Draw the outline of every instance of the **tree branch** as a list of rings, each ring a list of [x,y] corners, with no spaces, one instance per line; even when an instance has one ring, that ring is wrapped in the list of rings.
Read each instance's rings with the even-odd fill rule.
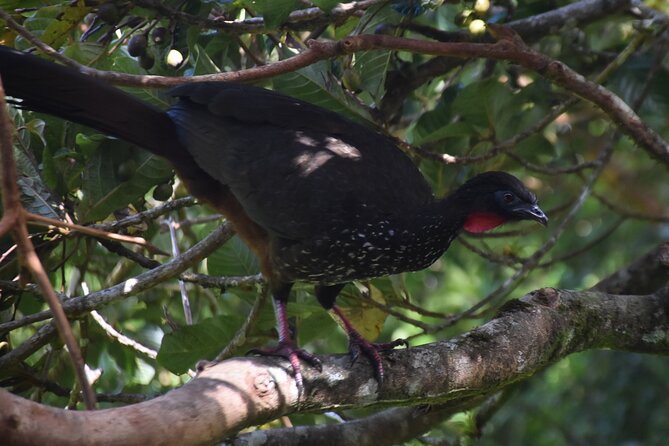
[[[619,12],[632,4],[631,0],[582,0],[550,11],[523,19],[510,22],[506,24],[523,38],[526,42],[530,43],[552,32],[556,32],[568,23],[580,26]],[[389,80],[385,94],[379,107],[379,111],[384,120],[390,120],[398,111],[408,95],[417,88],[422,85],[462,64],[459,60],[447,57],[437,57],[412,68],[409,77],[400,71],[389,72]],[[422,33],[439,41],[440,37],[434,30],[430,33]]]
[[[217,364],[202,371],[196,379],[181,388],[150,401],[126,407],[89,412],[75,412],[45,407],[0,390],[0,437],[16,445],[38,444],[47,441],[54,445],[81,444],[100,444],[111,439],[120,444],[143,445],[162,437],[164,445],[203,444],[227,438],[246,427],[299,411],[324,411],[336,408],[426,403],[438,404],[488,395],[512,383],[526,379],[534,373],[574,352],[597,348],[664,354],[669,354],[669,286],[652,294],[643,296],[615,295],[589,291],[578,292],[544,288],[507,304],[497,317],[479,328],[450,340],[393,352],[387,355],[387,378],[380,390],[367,361],[360,360],[351,367],[348,356],[323,356],[323,373],[304,368],[305,392],[300,396],[287,364],[282,360],[268,357],[236,358]]]

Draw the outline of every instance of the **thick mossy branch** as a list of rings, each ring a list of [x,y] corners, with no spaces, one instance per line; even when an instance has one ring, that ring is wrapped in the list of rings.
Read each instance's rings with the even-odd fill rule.
[[[380,390],[367,361],[361,359],[351,367],[348,356],[323,356],[323,373],[304,367],[305,391],[300,394],[285,362],[276,358],[235,358],[207,368],[192,382],[159,398],[127,407],[90,412],[77,412],[48,408],[0,390],[0,438],[9,439],[11,444],[77,444],[85,438],[86,444],[96,444],[113,439],[115,443],[130,445],[154,444],[159,437],[165,445],[202,444],[230,437],[245,427],[260,424],[280,416],[305,410],[322,411],[345,407],[434,404],[486,395],[525,378],[572,353],[588,349],[601,348],[669,355],[669,287],[665,286],[655,293],[643,296],[615,295],[592,291],[580,292],[544,288],[507,304],[496,318],[476,329],[450,340],[396,351],[386,355],[386,380]]]

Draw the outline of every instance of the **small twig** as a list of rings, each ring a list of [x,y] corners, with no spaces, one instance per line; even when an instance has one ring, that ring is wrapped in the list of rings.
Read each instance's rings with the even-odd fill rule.
[[[259,274],[247,276],[227,276],[221,277],[189,272],[185,272],[180,275],[181,280],[187,282],[196,283],[200,286],[206,288],[215,288],[224,289],[230,287],[248,287],[265,282],[262,274]]]
[[[393,305],[390,305],[379,302],[376,301],[369,296],[364,293],[362,293],[359,299],[361,301],[368,305],[373,306],[377,308],[382,310],[389,315],[391,315],[401,321],[415,326],[424,330],[429,330],[430,325],[426,323],[416,319],[407,316],[401,312],[396,310]]]
[[[95,310],[90,313],[92,317],[105,332],[111,337],[117,340],[121,344],[130,347],[154,360],[157,356],[157,352],[124,335],[118,331],[110,324]]]
[[[496,413],[506,404],[514,393],[516,393],[518,385],[512,385],[505,388],[501,391],[493,395],[484,402],[479,408],[475,417],[475,429],[476,427],[475,437],[479,439],[482,434],[483,429],[493,416]]]
[[[624,208],[615,203],[614,203],[604,196],[596,192],[593,192],[593,196],[609,209],[623,217],[630,219],[645,220],[660,223],[669,223],[669,215],[653,214],[632,211]]]
[[[172,224],[175,230],[187,229],[193,226],[219,221],[225,218],[220,214],[212,214],[198,217],[190,218],[178,221],[173,221]],[[161,226],[161,231],[165,230],[169,231],[169,227],[165,222]]]
[[[178,280],[179,285],[181,298],[185,319],[187,325],[192,325],[193,323],[191,308],[190,303],[185,285],[183,280]],[[178,246],[176,231],[173,223],[173,219],[171,217],[167,219],[167,223],[169,230],[171,243],[172,255],[175,258],[180,255],[180,250]]]
[[[245,342],[250,332],[255,325],[260,312],[266,301],[268,296],[268,291],[264,290],[263,292],[259,293],[246,319],[242,325],[237,331],[235,335],[222,351],[217,355],[214,361],[219,362],[233,356],[236,350],[238,350]]]
[[[611,235],[612,235],[625,220],[624,218],[619,218],[614,224],[598,237],[575,250],[554,258],[549,261],[541,263],[536,266],[539,268],[548,268],[556,264],[577,256],[588,251],[595,246],[600,243]]]
[[[498,255],[491,252],[482,250],[470,243],[463,237],[459,237],[455,239],[469,250],[491,262],[508,266],[514,268],[523,263],[524,259],[520,258],[516,256],[508,255]]]
[[[168,201],[167,201],[159,206],[125,217],[120,220],[110,223],[104,223],[91,225],[88,227],[99,229],[105,231],[115,232],[128,227],[133,226],[156,219],[158,217],[178,209],[195,205],[197,202],[195,198],[190,196]]]
[[[111,252],[112,252],[126,258],[144,268],[149,269],[157,268],[161,264],[159,262],[127,248],[121,244],[110,240],[102,239],[97,239],[98,243]]]
[[[597,165],[597,161],[586,161],[569,166],[555,167],[547,167],[532,163],[528,161],[516,154],[509,152],[506,155],[530,170],[548,175],[559,175],[578,172],[582,170],[595,168]]]
[[[35,214],[30,213],[26,213],[26,219],[34,223],[41,224],[48,227],[52,226],[77,232],[99,238],[104,238],[116,241],[135,244],[143,247],[152,254],[157,255],[169,255],[141,237],[135,237],[104,231],[93,227],[64,222]]]

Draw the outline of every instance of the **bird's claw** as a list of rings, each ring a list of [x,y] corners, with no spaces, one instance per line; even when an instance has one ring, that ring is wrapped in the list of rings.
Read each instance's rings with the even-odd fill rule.
[[[306,362],[320,372],[322,372],[322,364],[320,360],[317,356],[305,350],[298,348],[291,342],[280,342],[274,347],[263,349],[252,349],[247,352],[247,354],[255,354],[265,356],[277,356],[287,359],[290,363],[293,369],[295,379],[299,389],[303,389],[303,376],[302,376],[300,359]]]
[[[351,363],[354,364],[357,360],[361,352],[371,361],[374,368],[377,381],[382,384],[385,376],[383,363],[379,352],[391,350],[399,346],[409,347],[408,342],[404,339],[398,339],[388,343],[373,343],[367,340],[355,332],[350,334],[349,339],[349,351],[351,358]]]

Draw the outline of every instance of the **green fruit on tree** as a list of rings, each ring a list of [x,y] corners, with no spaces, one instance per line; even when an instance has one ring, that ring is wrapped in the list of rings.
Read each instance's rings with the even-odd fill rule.
[[[139,62],[140,66],[146,70],[148,70],[152,68],[154,64],[155,60],[154,60],[153,56],[152,56],[148,54],[144,54],[139,57]]]
[[[169,183],[164,183],[155,187],[152,195],[154,200],[159,201],[165,201],[171,198],[173,191],[173,186]]]

